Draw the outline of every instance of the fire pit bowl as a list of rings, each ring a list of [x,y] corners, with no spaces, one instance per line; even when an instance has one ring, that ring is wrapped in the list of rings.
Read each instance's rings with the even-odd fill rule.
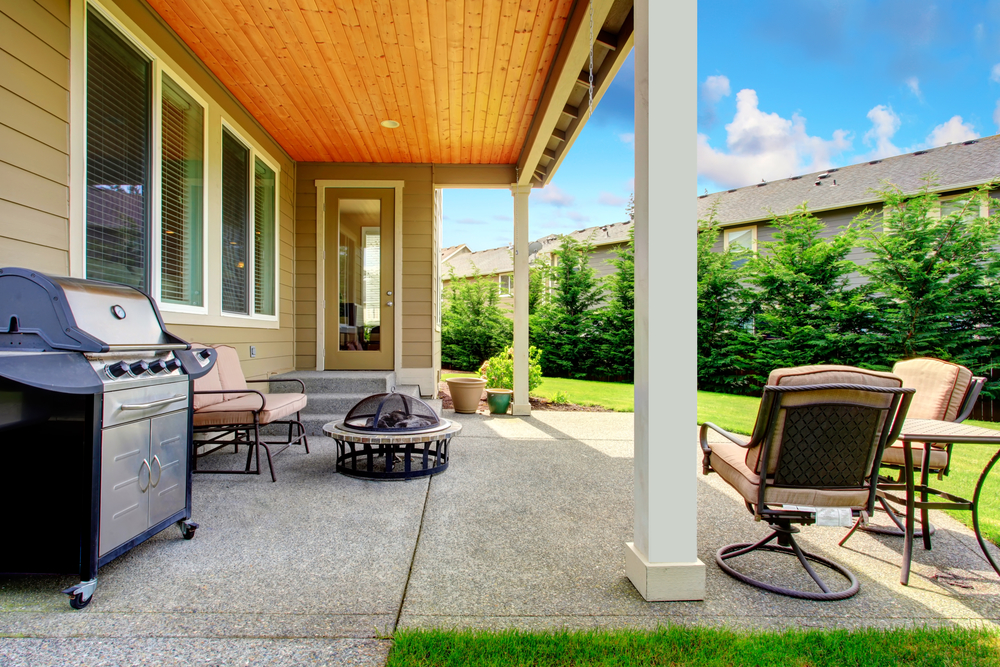
[[[429,405],[414,397],[393,392],[373,395],[363,399],[349,411],[343,422],[326,424],[322,429],[325,434],[335,440],[338,452],[336,466],[337,472],[359,478],[387,480],[410,479],[444,472],[448,465],[448,448],[451,437],[461,430],[461,425],[440,418]]]

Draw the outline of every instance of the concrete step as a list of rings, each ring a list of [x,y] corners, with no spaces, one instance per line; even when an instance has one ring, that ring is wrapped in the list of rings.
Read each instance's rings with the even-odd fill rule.
[[[339,423],[343,421],[346,415],[347,409],[342,412],[313,412],[309,413],[305,412],[301,415],[301,420],[308,435],[323,435],[322,428],[325,424],[332,422]],[[422,399],[426,403],[441,417],[441,399]]]
[[[336,414],[345,415],[355,405],[370,394],[308,393],[307,407],[302,414]],[[384,392],[372,392],[374,393],[385,393]]]
[[[395,384],[395,373],[391,371],[296,371],[272,377],[272,391],[298,391],[298,384],[293,382],[281,383],[281,379],[298,379],[304,383],[308,394],[333,394],[337,393],[357,395],[369,395],[388,391]]]

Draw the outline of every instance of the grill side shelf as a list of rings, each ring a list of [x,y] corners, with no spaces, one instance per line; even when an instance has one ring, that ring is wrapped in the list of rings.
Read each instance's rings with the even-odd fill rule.
[[[182,364],[184,372],[193,380],[201,377],[207,374],[216,362],[219,353],[214,348],[203,348],[198,350],[178,350],[174,351],[174,355]],[[201,361],[197,355],[206,349],[210,355],[206,361]]]
[[[73,352],[45,352],[36,354],[15,353],[4,355],[0,354],[0,376],[32,387],[63,393],[78,394],[91,394],[104,392],[104,383],[83,355]]]

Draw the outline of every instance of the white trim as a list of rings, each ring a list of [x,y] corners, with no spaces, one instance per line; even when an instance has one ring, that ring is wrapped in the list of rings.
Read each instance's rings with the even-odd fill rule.
[[[723,250],[725,251],[729,249],[730,240],[729,239],[731,234],[750,230],[752,233],[752,243],[751,252],[757,252],[758,227],[755,223],[754,225],[747,225],[739,227],[723,228]]]
[[[71,0],[70,11],[70,80],[69,167],[70,171],[68,239],[68,269],[71,276],[84,279],[86,248],[85,242],[86,184],[86,67],[87,37],[86,26],[87,4],[85,0]]]
[[[398,374],[402,369],[402,230],[403,222],[402,213],[404,180],[338,180],[318,179],[314,181],[316,188],[316,294],[316,370],[325,370],[325,278],[326,274],[325,237],[326,216],[325,205],[326,189],[394,189],[394,278],[393,282],[394,304],[393,310],[394,354],[394,369]]]

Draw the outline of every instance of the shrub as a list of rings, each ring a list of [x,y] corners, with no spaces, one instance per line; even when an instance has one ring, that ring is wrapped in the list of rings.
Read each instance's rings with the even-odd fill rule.
[[[501,388],[514,389],[513,378],[514,372],[513,347],[507,347],[503,351],[492,357],[482,364],[480,371],[481,376],[485,379],[487,388]],[[538,387],[542,381],[542,374],[540,361],[542,356],[542,351],[532,346],[528,350],[529,369],[528,374],[528,386],[529,392]]]
[[[496,282],[481,277],[477,270],[469,280],[456,278],[452,269],[442,315],[441,348],[443,363],[462,370],[475,370],[486,360],[511,344],[513,336],[513,322],[505,317],[501,306]]]

